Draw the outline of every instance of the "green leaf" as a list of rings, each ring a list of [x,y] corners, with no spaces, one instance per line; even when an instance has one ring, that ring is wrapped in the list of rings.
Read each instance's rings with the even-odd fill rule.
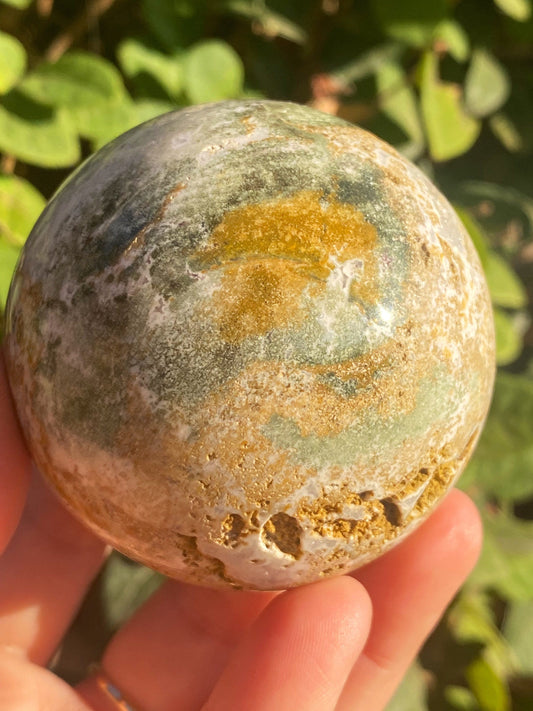
[[[103,603],[108,625],[113,631],[121,626],[148,598],[152,593],[156,591],[164,580],[163,576],[143,566],[136,564],[117,553],[113,553],[106,565],[102,586]]]
[[[128,100],[120,103],[108,105],[105,111],[99,110],[86,110],[77,114],[77,127],[81,135],[91,140],[93,149],[97,150],[116,137],[145,121],[177,108],[173,103],[146,99],[135,102]]]
[[[486,592],[476,592],[466,591],[461,592],[459,596],[449,611],[448,618],[448,623],[452,629],[456,639],[463,643],[472,642],[479,642],[483,644],[491,643],[499,638],[499,631],[495,624],[494,617],[489,596]]]
[[[103,109],[99,107],[88,108],[77,111],[73,119],[80,135],[92,141],[93,149],[96,150],[139,123],[134,103],[128,100],[122,102],[110,103]]]
[[[503,633],[509,644],[515,657],[517,670],[518,674],[533,676],[533,636],[531,633],[531,627],[533,619],[533,601],[520,602],[509,605],[505,618],[503,628]]]
[[[427,711],[427,683],[424,677],[424,673],[422,669],[417,663],[413,663],[405,675],[401,683],[393,697],[387,706],[385,711]]]
[[[497,113],[490,117],[489,124],[492,131],[506,149],[512,153],[521,152],[525,147],[525,142],[520,132],[510,117],[503,113]]]
[[[115,66],[101,57],[84,52],[78,51],[66,54],[54,63],[43,64],[23,81],[21,87],[26,94],[36,100],[60,109],[67,116],[75,131],[84,137],[97,140],[100,145],[115,137],[137,123],[131,117],[131,100],[125,89],[121,75]]]
[[[123,99],[126,95],[121,75],[113,64],[99,56],[81,51],[67,53],[54,63],[44,63],[26,77],[20,86],[21,90],[34,101],[56,107],[64,107],[73,113],[77,111]]]
[[[142,0],[142,12],[155,37],[171,52],[175,52],[177,48],[184,48],[206,35],[207,9],[212,7],[212,3],[208,0]]]
[[[533,420],[533,381],[525,377],[506,373],[499,373],[496,379],[492,405],[482,434],[473,459],[462,478],[462,485],[472,484],[481,486],[486,494],[504,501],[527,498],[533,495],[533,441],[531,435],[531,424]]]
[[[487,240],[480,225],[470,213],[460,207],[454,206],[454,208],[460,218],[470,237],[476,249],[483,268],[489,259],[490,248]]]
[[[0,0],[1,2],[17,9],[26,9],[32,2],[32,0]]]
[[[484,49],[476,49],[473,54],[471,62],[465,79],[465,104],[473,116],[483,117],[491,114],[498,110],[508,99],[510,92],[510,83],[507,73],[503,67],[490,52]]]
[[[459,188],[461,196],[467,197],[476,201],[483,200],[487,200],[495,203],[498,209],[506,208],[517,212],[527,220],[529,230],[533,233],[533,199],[528,195],[512,187],[497,184],[488,182],[470,180],[460,183]]]
[[[0,31],[0,94],[4,94],[14,87],[24,72],[26,67],[26,52],[22,45],[15,37]]]
[[[479,711],[479,706],[473,693],[467,688],[457,685],[449,685],[445,688],[444,695],[445,701],[456,711]]]
[[[380,67],[376,73],[376,81],[381,110],[395,123],[400,127],[409,139],[407,144],[397,146],[412,159],[417,158],[424,146],[424,135],[418,111],[416,96],[413,88],[409,83],[404,71],[399,64],[391,62]]]
[[[135,109],[136,119],[138,123],[142,123],[163,114],[178,108],[176,105],[169,102],[149,99],[143,99],[135,102]]]
[[[0,238],[16,247],[22,247],[34,224],[47,203],[40,192],[27,181],[17,176],[0,175]]]
[[[416,47],[430,46],[435,31],[438,25],[447,16],[447,5],[446,0],[433,0],[429,2],[421,2],[417,0],[403,0],[399,2],[395,0],[372,0],[376,16],[384,32],[390,37]]]
[[[243,89],[244,69],[241,59],[233,49],[225,42],[218,40],[207,40],[197,44],[185,55],[184,64],[185,71],[184,82],[186,92],[192,103],[199,103],[214,102],[239,96]]]
[[[527,292],[524,286],[514,271],[509,265],[506,260],[494,251],[490,251],[483,265],[487,282],[493,303],[498,306],[513,309],[519,309],[525,307],[528,302]]]
[[[504,676],[508,675],[514,668],[514,661],[511,649],[497,626],[492,606],[494,601],[486,591],[463,589],[449,611],[448,618],[448,623],[454,634],[454,638],[463,644],[476,643],[483,645],[483,656],[498,674]]]
[[[463,62],[467,60],[470,54],[470,42],[467,34],[461,25],[453,19],[445,19],[438,24],[434,31],[434,42],[443,45],[447,52],[458,62]]]
[[[469,584],[490,588],[504,598],[513,601],[533,601],[533,522],[516,519],[503,513],[484,515],[484,528],[485,532],[483,549],[478,564],[469,578]]]
[[[503,311],[497,308],[493,308],[496,342],[496,361],[499,366],[503,366],[512,363],[520,355],[523,346],[521,335],[515,324],[514,320]]]
[[[456,211],[467,230],[475,246],[484,270],[492,301],[497,306],[513,309],[524,308],[528,302],[526,289],[514,271],[503,257],[490,248],[479,223],[465,210],[455,207]]]
[[[226,0],[222,4],[222,9],[233,14],[246,18],[256,23],[256,31],[267,37],[272,38],[279,37],[300,45],[305,44],[308,38],[307,32],[297,24],[285,16],[273,10],[263,3],[256,3],[245,0]]]
[[[20,250],[17,248],[1,240],[0,241],[0,310],[4,309],[13,273],[18,260]]]
[[[129,77],[134,77],[142,73],[146,73],[153,77],[165,90],[170,97],[177,97],[182,89],[183,83],[183,72],[180,59],[175,56],[171,57],[160,52],[153,48],[148,46],[137,40],[130,38],[123,41],[118,48],[118,56],[120,64],[125,74]]]
[[[434,160],[441,161],[448,160],[464,153],[475,143],[479,135],[481,128],[480,122],[466,113],[462,105],[462,94],[459,86],[441,82],[438,75],[438,60],[435,54],[431,52],[426,52],[422,60],[421,71],[421,107],[431,154]]]
[[[389,63],[394,63],[399,57],[402,52],[402,46],[396,43],[388,43],[371,49],[363,53],[339,68],[332,72],[332,76],[341,84],[347,85],[356,82],[369,75],[380,70],[380,68]]]
[[[530,0],[495,0],[496,5],[506,14],[515,20],[524,22],[530,18],[531,14],[531,4]]]
[[[483,711],[510,711],[511,707],[511,700],[509,691],[506,684],[495,672],[485,659],[479,658],[470,664],[465,673],[469,685]]]
[[[99,56],[79,51],[67,53],[56,62],[41,65],[22,82],[21,87],[26,95],[37,101],[55,107],[67,118],[75,132],[86,138],[96,141],[100,146],[138,123],[132,101],[126,91],[120,73],[114,65]]]
[[[53,168],[66,167],[75,164],[80,159],[80,150],[73,123],[64,110],[55,111],[48,107],[36,103],[19,93],[14,91],[5,97],[0,107],[0,150],[12,155],[25,162],[45,167]]]

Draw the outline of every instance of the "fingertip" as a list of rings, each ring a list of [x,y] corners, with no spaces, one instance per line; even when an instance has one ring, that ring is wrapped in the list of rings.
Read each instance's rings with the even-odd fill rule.
[[[372,605],[370,597],[364,586],[357,580],[350,576],[343,575],[326,579],[306,586],[289,590],[275,598],[269,605],[279,618],[281,625],[286,625],[288,621],[285,617],[291,617],[293,625],[299,615],[304,623],[309,619],[309,611],[312,611],[313,626],[322,623],[331,629],[336,629],[344,641],[366,638],[370,628],[372,613]]]
[[[450,568],[451,578],[457,581],[457,586],[465,579],[477,561],[481,550],[483,535],[483,529],[480,515],[473,501],[464,492],[455,489],[450,492],[433,513],[412,536],[412,540],[407,539],[406,548],[411,548],[411,552],[418,550],[421,561],[441,561],[441,565]]]
[[[449,526],[451,542],[456,548],[462,550],[464,558],[470,560],[473,567],[479,556],[483,540],[483,526],[480,513],[475,503],[465,492],[454,488],[443,502],[440,508],[436,513],[443,517],[445,524]]]
[[[346,576],[342,576],[286,591],[273,599],[260,615],[233,656],[204,709],[221,711],[252,708],[259,711],[275,708],[283,711],[297,707],[315,711],[334,708],[350,672],[363,649],[370,629],[371,605],[367,592],[359,582]]]

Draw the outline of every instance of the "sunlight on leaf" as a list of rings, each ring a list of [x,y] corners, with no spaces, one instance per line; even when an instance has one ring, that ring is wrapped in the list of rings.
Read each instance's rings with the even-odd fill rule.
[[[530,18],[531,14],[531,0],[495,0],[496,5],[505,13],[515,20],[524,22]]]
[[[166,55],[134,39],[127,39],[121,43],[118,49],[118,57],[124,73],[129,77],[134,77],[144,72],[150,75],[163,87],[170,97],[177,97],[183,86],[183,72],[180,60],[176,57]]]
[[[502,66],[491,53],[484,49],[476,49],[473,53],[470,65],[465,80],[465,102],[468,109],[474,116],[481,117],[489,115],[499,109],[508,99],[510,92],[510,83],[506,72]]]
[[[456,711],[479,711],[479,706],[473,693],[468,689],[464,687],[456,685],[448,685],[445,690],[445,701]]]
[[[29,182],[17,176],[11,175],[0,175],[0,239],[4,240],[15,247],[22,247],[34,224],[45,206],[46,201],[39,191]]]
[[[511,699],[507,686],[496,673],[485,659],[480,658],[469,665],[465,673],[468,683],[476,698],[482,711],[510,711],[511,707]]]
[[[512,651],[497,625],[493,608],[493,601],[488,591],[467,589],[462,590],[448,612],[448,623],[456,639],[464,644],[477,642],[483,645],[483,657],[488,661],[499,676],[505,677],[515,669],[514,658]]]
[[[0,0],[0,2],[10,6],[17,9],[25,9],[30,6],[33,0]]]
[[[99,112],[91,116],[85,113],[83,126],[80,125],[80,132],[92,141],[93,149],[97,150],[124,132],[146,121],[176,108],[172,103],[168,102],[146,99],[135,102],[125,102],[114,107],[109,107],[106,113]]]
[[[23,92],[35,101],[53,106],[71,109],[91,108],[96,104],[101,104],[124,97],[126,92],[119,72],[114,65],[103,58],[86,52],[77,51],[66,54],[54,63],[44,63],[38,67],[25,78],[20,87]]]
[[[436,26],[433,37],[434,42],[443,44],[449,54],[458,62],[463,62],[467,60],[470,54],[470,42],[467,34],[461,25],[454,20],[449,19],[445,19]]]
[[[195,45],[187,54],[184,59],[184,83],[186,91],[192,103],[203,103],[238,97],[243,90],[244,69],[240,58],[230,45],[218,40],[207,40]]]
[[[533,636],[531,627],[533,620],[533,601],[519,602],[509,605],[505,618],[503,626],[503,633],[509,644],[515,656],[517,670],[520,674],[533,676]]]
[[[503,113],[497,113],[490,117],[489,124],[492,131],[506,149],[511,152],[518,152],[524,150],[525,146],[525,142],[518,129],[509,116]]]
[[[19,257],[19,249],[1,240],[0,241],[0,309],[4,309],[13,272]]]
[[[56,168],[74,165],[79,159],[80,149],[74,127],[66,112],[62,110],[56,111],[32,101],[22,95],[11,92],[0,107],[0,149],[23,161],[45,167]]]
[[[484,267],[489,258],[490,250],[487,239],[483,232],[481,226],[471,214],[465,210],[459,207],[454,205],[454,208],[460,219],[467,231],[475,247],[483,267]]]
[[[376,81],[381,110],[405,132],[409,139],[407,145],[398,145],[398,149],[405,153],[409,153],[411,159],[418,157],[424,146],[424,136],[419,114],[416,96],[413,88],[410,84],[405,73],[399,64],[391,62],[383,65],[376,71]]]
[[[18,81],[23,74],[26,66],[26,53],[22,44],[15,38],[10,35],[0,31],[0,94],[4,94],[17,84]]]
[[[494,320],[496,340],[496,361],[499,366],[506,365],[516,360],[522,351],[522,338],[513,318],[502,310],[494,307]]]
[[[427,52],[422,60],[421,75],[421,106],[431,154],[436,161],[448,160],[464,153],[475,143],[479,135],[481,128],[480,122],[466,113],[462,105],[462,93],[458,85],[441,82],[438,75],[438,60],[434,53]]]
[[[487,282],[493,303],[497,306],[513,309],[519,309],[525,307],[528,301],[526,289],[512,268],[505,259],[492,250],[488,255],[483,266]]]

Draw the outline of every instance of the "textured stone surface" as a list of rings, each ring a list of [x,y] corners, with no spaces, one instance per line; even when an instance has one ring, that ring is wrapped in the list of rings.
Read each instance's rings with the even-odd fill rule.
[[[8,370],[19,414],[38,466],[74,512],[120,550],[172,576],[201,584],[272,589],[289,587],[350,570],[378,556],[426,517],[463,469],[477,439],[488,407],[494,374],[493,326],[488,295],[476,253],[449,204],[416,168],[375,137],[338,119],[292,104],[250,101],[198,107],[162,116],[118,138],[83,165],[52,200],[32,232],[13,283],[7,318]]]

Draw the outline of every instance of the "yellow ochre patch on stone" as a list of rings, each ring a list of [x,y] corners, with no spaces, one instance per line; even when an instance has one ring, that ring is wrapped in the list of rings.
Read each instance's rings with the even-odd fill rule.
[[[228,212],[213,231],[209,243],[195,253],[195,260],[203,269],[224,268],[221,290],[214,297],[216,319],[226,342],[239,343],[247,337],[261,335],[271,329],[296,326],[305,319],[306,314],[301,304],[301,295],[306,286],[315,295],[324,289],[327,280],[333,270],[352,260],[360,262],[358,276],[349,280],[348,297],[374,303],[379,296],[376,230],[357,209],[319,191],[306,190],[276,200],[240,207]]]

